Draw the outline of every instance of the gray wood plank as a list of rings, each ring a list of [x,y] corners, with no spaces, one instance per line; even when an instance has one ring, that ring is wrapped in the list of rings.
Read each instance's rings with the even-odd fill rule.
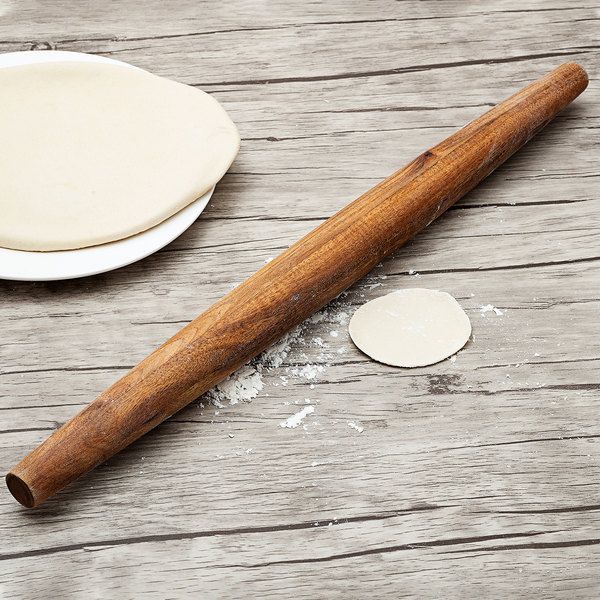
[[[0,282],[0,463],[4,471],[160,343],[272,257],[372,185],[509,94],[563,61],[579,60],[593,75],[588,91],[538,137],[437,222],[309,323],[279,368],[262,368],[263,389],[251,402],[216,408],[204,397],[34,512],[19,509],[6,491],[0,494],[0,594],[8,598],[215,597],[548,598],[594,598],[598,596],[600,507],[595,490],[600,471],[596,406],[600,381],[600,343],[595,331],[600,297],[598,106],[598,2],[497,0],[491,3],[401,1],[235,4],[175,2],[44,3],[30,0],[0,3],[0,51],[55,49],[100,53],[214,92],[240,127],[243,149],[202,217],[178,240],[150,258],[115,272],[71,282],[39,283]],[[338,315],[393,289],[417,286],[445,289],[457,297],[472,319],[474,338],[453,361],[405,372],[371,362],[353,347]],[[279,424],[308,400],[316,409],[298,429],[282,429]],[[314,380],[292,375],[305,363],[323,367]],[[501,309],[501,315],[480,310],[487,303]]]

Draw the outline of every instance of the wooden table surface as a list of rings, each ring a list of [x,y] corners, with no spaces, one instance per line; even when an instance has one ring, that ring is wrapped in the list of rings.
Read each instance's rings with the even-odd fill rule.
[[[393,1],[259,2],[129,1],[90,3],[1,0],[0,50],[60,49],[110,56],[209,91],[223,104],[240,129],[243,149],[200,219],[172,245],[136,264],[107,274],[66,282],[38,283],[0,282],[0,467],[5,471],[159,344],[264,263],[359,194],[514,91],[564,61],[579,61],[593,78],[585,94],[523,150],[414,241],[302,328],[280,366],[260,362],[244,374],[264,388],[250,401],[215,408],[204,397],[35,511],[20,508],[5,489],[0,494],[0,598],[8,598],[483,598],[597,598],[600,594],[600,430],[598,423],[600,368],[600,181],[599,1],[595,0]],[[473,339],[454,361],[412,370],[395,369],[370,361],[351,345],[344,320],[364,301],[407,286],[446,290],[458,299],[472,319]],[[279,425],[308,403],[316,408],[296,429]]]

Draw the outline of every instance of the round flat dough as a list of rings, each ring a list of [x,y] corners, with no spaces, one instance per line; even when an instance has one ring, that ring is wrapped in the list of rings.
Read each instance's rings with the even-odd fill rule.
[[[143,231],[165,220],[206,192],[223,176],[239,150],[239,135],[234,124],[216,100],[200,90],[156,76],[141,70],[110,64],[75,62],[49,62],[0,69],[0,246],[13,249],[43,251],[73,249],[121,239]]]
[[[469,318],[455,299],[447,293],[429,289],[411,288],[391,293],[366,303],[355,312],[349,323],[349,332],[352,340],[358,348],[373,359],[389,365],[403,367],[414,367],[431,365],[451,356],[463,347],[470,337],[471,329]]]

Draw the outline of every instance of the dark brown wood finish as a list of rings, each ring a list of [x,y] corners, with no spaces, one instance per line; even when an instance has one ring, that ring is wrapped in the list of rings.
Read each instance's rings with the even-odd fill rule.
[[[425,153],[356,200],[287,250],[176,334],[21,461],[7,476],[7,485],[16,499],[27,507],[36,506],[81,475],[101,463],[173,414],[263,350],[288,330],[312,314],[369,271],[386,256],[412,238],[514,153],[585,89],[588,80],[584,68],[569,62],[528,86]]]

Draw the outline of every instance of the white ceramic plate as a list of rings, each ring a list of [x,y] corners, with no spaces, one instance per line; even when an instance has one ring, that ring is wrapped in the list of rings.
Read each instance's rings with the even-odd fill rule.
[[[118,241],[76,250],[45,252],[30,252],[0,248],[0,279],[31,281],[44,281],[68,279],[86,276],[108,271],[127,265],[144,258],[162,248],[184,232],[195,221],[205,208],[214,190],[214,188],[168,219],[141,233]],[[57,51],[30,51],[0,54],[0,68],[34,63],[58,61],[72,61],[114,63],[132,68],[137,68],[122,62],[99,56],[73,52]]]

